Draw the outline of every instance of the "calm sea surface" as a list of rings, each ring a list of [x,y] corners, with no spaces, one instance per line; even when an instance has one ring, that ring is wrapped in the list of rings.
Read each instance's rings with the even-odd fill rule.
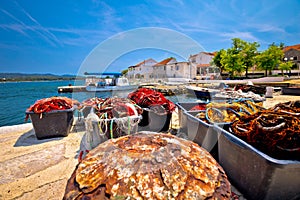
[[[128,91],[124,92],[113,92],[115,93],[107,92],[96,93],[90,92],[66,93],[57,93],[57,87],[62,86],[66,86],[70,84],[74,85],[74,81],[35,81],[33,82],[12,82],[0,83],[0,109],[1,107],[0,116],[0,127],[3,126],[15,125],[24,123],[26,109],[31,105],[35,103],[35,101],[44,98],[55,96],[64,96],[75,99],[81,102],[86,99],[91,98],[96,96],[104,98],[114,96],[125,97],[128,95]],[[168,97],[171,101],[176,102],[193,101],[188,97],[184,95]],[[83,85],[83,81],[81,84],[76,82],[76,85]]]

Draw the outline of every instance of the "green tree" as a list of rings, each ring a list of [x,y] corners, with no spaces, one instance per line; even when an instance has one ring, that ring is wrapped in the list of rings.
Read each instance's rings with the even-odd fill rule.
[[[232,41],[232,47],[226,50],[222,49],[220,50],[214,58],[213,61],[214,64],[219,67],[221,72],[225,69],[227,71],[230,73],[230,76],[235,76],[235,73],[241,73],[245,71],[246,71],[246,78],[248,75],[248,69],[252,67],[255,63],[255,57],[257,53],[257,49],[260,45],[256,42],[250,43],[238,38],[233,38]]]
[[[239,73],[243,72],[245,68],[243,64],[242,58],[241,58],[238,53],[237,55],[234,49],[228,49],[225,54],[222,55],[221,63],[224,67],[225,70],[229,72],[230,77],[234,77],[237,71],[238,74]]]
[[[265,70],[265,76],[267,76],[267,74],[268,70],[270,75],[271,73],[271,71],[277,67],[280,64],[284,54],[282,50],[282,45],[278,46],[273,43],[273,44],[270,45],[268,49],[262,52],[256,56],[256,65],[257,65],[259,69]]]
[[[278,69],[280,69],[282,73],[282,77],[284,75],[283,71],[286,70],[287,73],[292,68],[294,64],[294,63],[290,61],[286,62],[281,62],[279,65]]]
[[[245,71],[245,67],[241,53],[244,48],[246,42],[238,38],[233,38],[232,41],[232,47],[226,50],[226,53],[223,52],[222,56],[221,63],[224,67],[225,70],[228,71],[231,77],[234,77],[236,73],[241,73]]]
[[[121,71],[122,75],[126,75],[128,73],[128,69],[125,69]]]
[[[255,57],[257,54],[257,49],[260,45],[256,42],[250,43],[249,42],[245,42],[244,44],[243,42],[243,48],[240,53],[241,57],[242,56],[246,72],[246,77],[248,77],[248,72],[249,68],[253,67],[255,63]]]
[[[248,69],[252,67],[254,67],[253,66],[255,62],[255,57],[257,53],[257,49],[260,45],[256,42],[250,43],[238,38],[233,38],[232,41],[233,47],[230,49],[232,49],[234,54],[238,54],[238,55],[241,59],[242,64],[241,67],[240,71],[242,72],[246,71],[246,77],[248,77]]]
[[[220,69],[220,70],[221,75],[224,69],[224,67],[221,62],[222,58],[226,54],[226,50],[222,49],[221,50],[217,52],[215,56],[214,56],[212,60],[211,65],[214,65]]]

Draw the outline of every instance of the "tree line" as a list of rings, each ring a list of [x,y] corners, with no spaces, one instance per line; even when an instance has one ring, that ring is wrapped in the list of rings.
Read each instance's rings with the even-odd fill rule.
[[[15,81],[44,81],[63,80],[73,80],[78,79],[78,77],[74,75],[62,75],[44,74],[33,74],[15,73],[0,73],[0,82]]]
[[[212,64],[220,68],[221,73],[225,71],[228,72],[230,77],[234,77],[241,74],[245,72],[245,76],[248,77],[248,71],[253,67],[256,69],[265,71],[265,76],[272,74],[272,70],[277,69],[281,70],[282,74],[284,70],[288,71],[292,69],[294,63],[290,61],[286,62],[283,60],[284,55],[283,48],[285,44],[281,43],[277,45],[273,43],[265,50],[261,52],[258,52],[258,48],[260,47],[260,44],[256,42],[247,42],[241,39],[237,38],[233,38],[231,48],[226,49],[222,49],[218,51],[213,59],[211,64]]]

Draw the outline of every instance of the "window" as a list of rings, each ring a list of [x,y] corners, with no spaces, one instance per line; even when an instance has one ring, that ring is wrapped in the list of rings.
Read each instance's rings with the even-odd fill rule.
[[[171,71],[173,71],[173,66],[171,66]]]
[[[164,66],[163,69],[166,70],[166,66]]]
[[[200,67],[197,67],[197,70],[196,75],[200,75],[201,74],[201,70]]]
[[[176,66],[176,70],[178,71],[179,70],[179,66],[177,64]]]

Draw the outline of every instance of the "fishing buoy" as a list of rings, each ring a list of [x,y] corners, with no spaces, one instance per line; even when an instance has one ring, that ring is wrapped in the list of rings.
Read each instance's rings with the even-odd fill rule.
[[[266,87],[266,92],[265,97],[268,98],[273,98],[274,87]]]

